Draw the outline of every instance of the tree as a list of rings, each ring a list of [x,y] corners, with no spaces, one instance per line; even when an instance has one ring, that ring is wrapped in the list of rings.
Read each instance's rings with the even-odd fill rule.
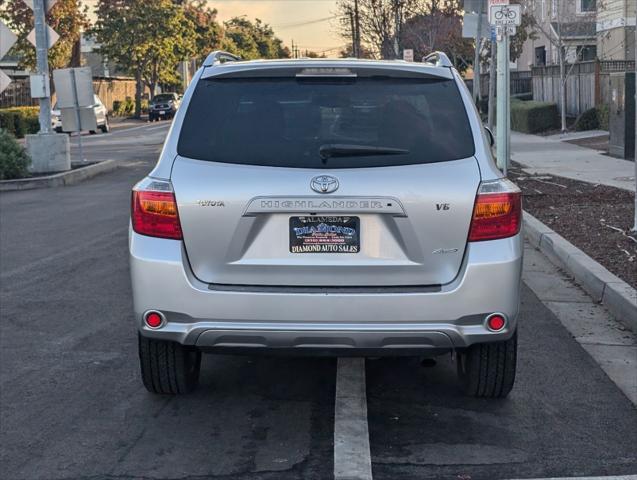
[[[223,47],[224,37],[224,32],[222,27],[217,20],[217,10],[213,8],[208,7],[206,0],[190,0],[184,3],[184,13],[186,17],[194,26],[195,36],[194,40],[195,50],[195,57],[201,61],[212,51],[217,50]]]
[[[443,2],[435,1],[412,4],[411,16],[406,21],[402,29],[402,42],[405,47],[414,48],[415,58],[419,59],[434,51],[444,51],[460,71],[466,70],[471,61],[474,50],[473,41],[462,37],[462,20],[458,0],[451,0]]]
[[[80,0],[59,0],[47,14],[47,24],[59,34],[60,38],[48,53],[49,68],[52,70],[71,66],[77,62],[78,47],[82,31],[87,29],[90,25],[87,15],[87,7],[82,7]],[[19,55],[21,68],[35,69],[35,48],[26,38],[34,26],[33,11],[21,0],[8,0],[4,2],[0,1],[0,18],[4,20],[8,27],[17,34],[19,39],[12,51]],[[76,52],[76,61],[72,61]]]
[[[358,4],[360,31],[360,41],[365,44],[374,51],[374,55],[383,58],[397,58],[401,49],[401,27],[416,2],[421,0],[358,0]],[[337,8],[341,21],[340,30],[343,37],[351,41],[353,37],[350,19],[350,13],[354,8],[354,0],[338,0]]]
[[[92,31],[100,45],[99,52],[134,76],[136,81],[135,106],[135,116],[141,116],[141,100],[144,84],[149,85],[152,95],[160,82],[175,82],[177,62],[192,57],[195,53],[195,26],[186,16],[183,6],[175,4],[170,0],[98,0],[96,10],[97,20]]]
[[[253,22],[246,18],[242,17],[236,17],[224,23],[225,29],[225,34],[222,43],[227,50],[240,56],[244,59],[269,58],[290,58],[291,54],[289,49],[283,46],[282,40],[275,36],[273,29],[268,25],[257,19]]]

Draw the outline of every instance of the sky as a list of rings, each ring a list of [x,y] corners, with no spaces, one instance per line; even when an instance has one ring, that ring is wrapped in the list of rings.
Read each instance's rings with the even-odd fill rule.
[[[338,56],[339,50],[346,43],[336,32],[337,23],[335,19],[328,19],[336,14],[336,0],[208,0],[208,4],[218,10],[218,20],[224,21],[236,16],[246,15],[251,19],[258,18],[272,26],[277,36],[283,40],[286,46],[291,47],[293,41],[303,53],[306,49],[318,52],[323,52],[328,56]],[[85,0],[92,12],[96,0]]]
[[[215,0],[207,2],[213,7],[218,9],[220,21],[227,20],[235,16],[246,15],[250,18],[259,18],[272,26],[277,36],[282,39],[287,46],[291,46],[292,40],[303,51],[307,49],[320,52],[324,50],[327,56],[338,56],[338,49],[326,51],[338,47],[342,47],[345,42],[336,32],[337,23],[335,19],[323,20],[334,16],[336,12],[336,0]]]

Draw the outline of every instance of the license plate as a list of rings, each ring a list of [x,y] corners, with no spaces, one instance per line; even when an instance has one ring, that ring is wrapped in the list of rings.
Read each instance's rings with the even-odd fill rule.
[[[164,115],[165,113],[165,111],[163,110],[159,112],[159,114]]]
[[[303,217],[290,217],[289,221],[290,253],[358,253],[360,249],[360,217],[346,216],[305,216]]]

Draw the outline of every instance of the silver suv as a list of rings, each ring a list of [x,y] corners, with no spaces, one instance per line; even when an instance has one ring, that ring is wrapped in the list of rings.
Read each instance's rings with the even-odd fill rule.
[[[362,356],[456,354],[460,379],[469,395],[504,398],[512,388],[515,376],[517,339],[516,333],[522,256],[520,191],[494,166],[489,139],[461,77],[444,54],[434,54],[421,63],[394,61],[327,60],[242,61],[224,52],[214,52],[208,57],[188,88],[154,170],[133,188],[130,239],[130,261],[142,378],[149,392],[170,394],[187,392],[197,385],[202,352],[357,355]]]

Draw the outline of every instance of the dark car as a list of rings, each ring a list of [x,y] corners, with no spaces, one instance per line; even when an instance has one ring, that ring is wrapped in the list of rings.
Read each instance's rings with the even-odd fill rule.
[[[153,97],[149,104],[149,121],[172,118],[175,114],[179,106],[180,98],[177,93],[162,93]]]

